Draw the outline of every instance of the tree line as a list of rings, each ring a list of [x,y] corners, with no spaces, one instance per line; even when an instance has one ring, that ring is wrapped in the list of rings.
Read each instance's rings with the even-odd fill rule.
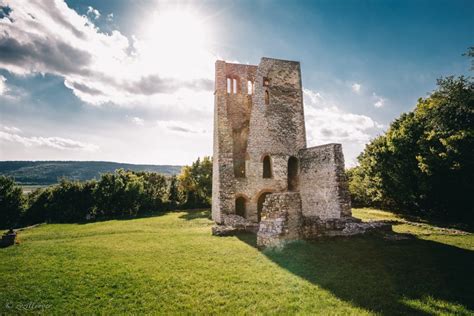
[[[176,209],[209,207],[211,202],[212,162],[209,157],[204,157],[183,168],[178,176],[167,176],[152,172],[141,172],[119,169],[112,173],[103,173],[98,180],[82,181],[73,181],[62,178],[58,184],[36,190],[28,194],[24,194],[21,187],[10,177],[0,176],[0,228],[7,228],[25,226],[45,222],[78,222],[95,219],[107,219],[125,217],[134,217],[152,213]]]
[[[407,214],[428,217],[474,225],[474,203],[471,195],[474,191],[474,83],[471,77],[450,77],[438,79],[437,89],[426,98],[420,98],[414,110],[403,114],[391,123],[386,133],[372,140],[358,157],[358,166],[347,171],[353,206],[375,206]],[[468,52],[474,55],[474,48]]]

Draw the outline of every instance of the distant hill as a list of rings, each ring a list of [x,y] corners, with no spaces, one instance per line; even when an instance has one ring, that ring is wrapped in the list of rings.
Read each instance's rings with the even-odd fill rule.
[[[41,185],[47,185],[57,183],[59,179],[63,177],[74,180],[88,180],[98,178],[101,173],[113,172],[117,169],[122,168],[126,170],[155,172],[167,175],[172,175],[177,174],[181,171],[181,166],[173,165],[142,165],[122,163],[98,161],[0,161],[0,175],[12,176],[16,181],[22,184]]]

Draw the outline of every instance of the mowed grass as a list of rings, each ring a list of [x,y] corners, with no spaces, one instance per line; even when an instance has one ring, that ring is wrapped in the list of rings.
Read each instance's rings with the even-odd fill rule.
[[[356,209],[353,214],[365,220],[381,218],[399,221],[394,228],[396,232],[413,234],[413,238],[401,240],[388,240],[378,235],[292,243],[282,250],[258,250],[255,246],[255,236],[250,234],[230,237],[212,237],[208,211],[173,212],[161,216],[129,220],[115,220],[86,224],[55,224],[43,225],[20,232],[20,244],[0,250],[0,314],[42,313],[47,314],[245,314],[313,314],[336,315],[359,314],[445,314],[474,315],[473,277],[474,255],[474,238],[472,234],[404,221],[391,213],[367,209]]]

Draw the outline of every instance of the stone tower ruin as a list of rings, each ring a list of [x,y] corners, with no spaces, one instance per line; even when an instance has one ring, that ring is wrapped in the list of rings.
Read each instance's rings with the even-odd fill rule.
[[[344,170],[344,160],[341,144],[330,144],[307,148],[300,63],[263,57],[258,66],[229,63],[218,60],[215,65],[215,88],[212,217],[217,224],[212,231],[217,235],[236,230],[248,230],[257,232],[257,240],[260,246],[275,245],[287,240],[311,238],[322,235],[342,233],[348,224],[356,221],[351,216],[350,197]]]

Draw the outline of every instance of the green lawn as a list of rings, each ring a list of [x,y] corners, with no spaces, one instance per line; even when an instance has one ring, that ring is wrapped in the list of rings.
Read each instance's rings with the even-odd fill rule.
[[[213,237],[210,232],[212,223],[208,218],[208,211],[177,212],[155,217],[130,220],[116,220],[85,224],[64,224],[44,225],[20,232],[20,245],[0,250],[0,314],[22,314],[26,312],[53,314],[195,313],[200,314],[264,314],[289,313],[334,315],[359,314],[447,314],[474,315],[474,236],[463,232],[408,222],[387,212],[365,209],[355,209],[354,215],[365,220],[378,218],[391,219],[400,222],[394,228],[396,232],[414,234],[414,238],[396,241],[377,236],[371,236],[292,243],[281,251],[259,251],[255,246],[255,236],[249,234],[233,237]]]

